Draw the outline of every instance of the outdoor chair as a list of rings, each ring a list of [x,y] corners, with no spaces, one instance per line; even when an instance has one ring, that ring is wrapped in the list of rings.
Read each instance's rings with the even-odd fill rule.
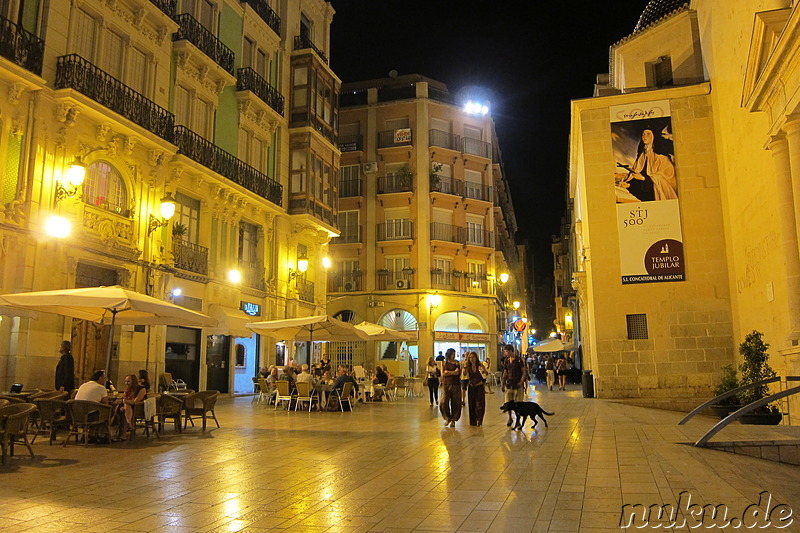
[[[260,379],[262,378],[254,377],[253,376],[252,381],[254,388],[254,395],[252,399],[251,398],[251,403],[256,403],[260,401],[261,397],[260,390],[261,392]]]
[[[212,390],[201,391],[187,395],[184,399],[184,413],[185,417],[184,424],[184,429],[186,429],[187,423],[191,422],[194,427],[193,417],[202,417],[202,430],[205,431],[207,423],[207,418],[213,419],[218,427],[220,426],[214,412],[215,404],[220,392]]]
[[[409,393],[409,389],[408,385],[404,376],[394,376],[394,386],[395,384],[394,393],[395,397],[397,397],[398,390],[402,390],[404,397],[408,397]]]
[[[9,404],[13,404],[24,403],[26,402],[20,398],[14,397],[15,396],[10,396],[0,395],[0,399],[2,399],[7,400]]]
[[[174,423],[176,432],[182,432],[182,414],[184,402],[179,398],[166,394],[161,394],[157,400],[156,415],[159,422],[159,431],[163,433],[164,424],[167,419],[172,419]]]
[[[291,406],[291,402],[294,397],[291,393],[289,387],[289,382],[285,380],[278,380],[276,384],[275,409],[277,410],[279,404],[284,401],[288,402],[287,409]]]
[[[55,441],[57,429],[65,429],[69,430],[70,426],[69,420],[67,414],[67,403],[65,399],[37,398],[33,403],[38,407],[39,426],[31,441],[33,445],[38,435],[42,433],[48,434],[50,446]],[[68,393],[61,393],[65,398]]]
[[[163,372],[160,378],[159,384],[163,391],[183,391],[187,390],[187,385],[183,380],[179,379],[173,379],[172,374],[167,372]]]
[[[101,402],[78,400],[73,400],[66,401],[67,405],[67,415],[70,420],[70,431],[67,437],[64,441],[63,446],[67,445],[71,436],[75,436],[76,443],[79,443],[79,437],[83,437],[84,445],[88,446],[90,433],[97,432],[98,434],[100,429],[105,428],[107,437],[111,437],[112,406]]]
[[[351,399],[353,390],[353,382],[346,382],[341,390],[336,389],[336,391],[338,398],[340,410],[344,413],[344,404],[346,403],[349,409],[348,410],[352,411],[352,403]]]
[[[0,447],[2,447],[2,464],[5,464],[7,455],[14,456],[14,443],[24,443],[28,450],[32,458],[34,458],[34,454],[27,438],[28,425],[30,416],[36,409],[35,404],[23,403],[18,403],[0,408]]]
[[[11,404],[11,403],[8,399],[0,398],[0,408],[4,407]]]
[[[265,405],[269,405],[272,401],[273,397],[277,394],[277,390],[272,390],[270,386],[267,382],[265,378],[258,378],[259,388],[258,403],[264,402]]]
[[[46,390],[39,390],[39,391],[29,396],[28,399],[32,402],[33,400],[47,398],[60,398],[62,394],[66,398],[68,395],[68,393],[64,391]]]
[[[156,423],[157,407],[156,397],[147,397],[144,401],[133,405],[133,423],[131,429],[131,438],[135,437],[136,427],[144,427],[145,435],[149,437],[151,428],[156,436],[160,437]]]
[[[300,404],[302,402],[308,403],[309,411],[311,411],[313,403],[317,401],[316,391],[312,387],[311,383],[307,382],[297,382],[296,385],[297,394],[295,398],[296,401],[295,406],[295,411],[297,411]]]

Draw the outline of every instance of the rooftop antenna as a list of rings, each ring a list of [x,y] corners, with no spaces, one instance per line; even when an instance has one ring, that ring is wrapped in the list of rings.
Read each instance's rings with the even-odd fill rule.
[[[398,71],[393,69],[391,70],[390,70],[388,74],[391,79],[393,79],[397,78],[398,74]]]

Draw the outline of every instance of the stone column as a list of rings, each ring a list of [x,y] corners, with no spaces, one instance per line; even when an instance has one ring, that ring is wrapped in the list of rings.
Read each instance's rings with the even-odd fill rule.
[[[780,222],[781,240],[785,263],[787,290],[787,315],[789,319],[789,341],[795,346],[800,338],[800,251],[798,247],[798,212],[799,206],[794,199],[800,197],[800,153],[795,153],[794,158],[790,154],[791,150],[800,150],[800,132],[795,126],[793,134],[787,136],[782,134],[774,136],[767,145],[775,161],[778,209]],[[790,139],[795,138],[793,148]],[[800,127],[800,122],[793,122]]]

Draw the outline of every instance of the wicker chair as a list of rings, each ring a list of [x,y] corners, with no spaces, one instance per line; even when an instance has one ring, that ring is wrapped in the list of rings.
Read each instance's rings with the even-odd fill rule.
[[[69,430],[70,426],[69,419],[67,415],[67,402],[63,399],[37,398],[33,403],[37,406],[39,419],[39,426],[30,443],[34,443],[38,435],[42,433],[48,434],[49,438],[49,443],[51,446],[56,437],[57,428]],[[68,393],[61,393],[65,398]]]
[[[0,398],[0,408],[4,407],[11,404],[11,403],[8,399]]]
[[[80,400],[70,400],[66,402],[70,421],[70,431],[62,445],[66,446],[71,436],[75,435],[76,444],[78,441],[78,437],[83,436],[85,446],[88,446],[90,433],[104,427],[106,428],[107,434],[110,438],[111,432],[111,428],[112,414],[113,410],[111,405],[99,402]]]
[[[184,402],[179,398],[166,394],[162,394],[158,397],[157,404],[157,416],[159,423],[159,430],[162,434],[166,419],[172,419],[174,423],[176,432],[182,432],[182,413]]]
[[[35,404],[23,403],[17,403],[0,408],[0,447],[2,447],[2,464],[5,464],[7,455],[14,456],[14,443],[24,443],[28,450],[32,458],[34,458],[34,454],[27,438],[28,425],[30,416],[36,409]]]
[[[0,399],[2,399],[7,400],[9,404],[18,404],[25,403],[25,401],[20,398],[12,396],[10,396],[0,395]]]
[[[207,418],[213,419],[218,427],[220,427],[216,416],[214,410],[219,391],[209,390],[201,391],[187,395],[184,399],[184,429],[186,429],[188,421],[194,425],[193,419],[197,417],[202,417],[202,430],[205,431],[207,423]],[[197,405],[199,401],[200,405]]]
[[[144,427],[145,435],[149,437],[151,429],[155,434],[159,438],[159,432],[156,424],[157,412],[157,401],[155,397],[147,397],[144,401],[133,405],[133,423],[131,429],[131,438],[135,437],[137,427]],[[150,403],[150,408],[146,405]],[[147,416],[149,410],[150,417]]]

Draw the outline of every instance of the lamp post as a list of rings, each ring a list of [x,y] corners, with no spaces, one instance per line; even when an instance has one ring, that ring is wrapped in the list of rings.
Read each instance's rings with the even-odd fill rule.
[[[169,221],[174,215],[177,203],[170,193],[168,193],[160,200],[160,213],[162,217],[161,221],[151,213],[147,231],[149,235],[157,229],[168,225]]]

